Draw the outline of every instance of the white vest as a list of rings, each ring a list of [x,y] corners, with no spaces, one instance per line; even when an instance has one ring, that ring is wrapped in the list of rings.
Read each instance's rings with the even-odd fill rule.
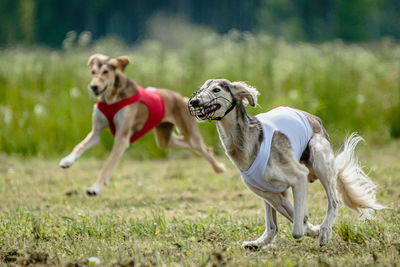
[[[247,171],[240,170],[243,181],[246,185],[248,184],[262,191],[279,193],[285,191],[289,187],[283,188],[275,188],[265,180],[265,172],[270,154],[272,138],[275,131],[279,131],[286,135],[290,142],[296,158],[299,161],[312,136],[312,132],[311,127],[306,117],[299,111],[289,107],[283,106],[274,109],[266,113],[259,114],[255,116],[261,123],[263,130],[264,139],[260,147],[257,157]]]

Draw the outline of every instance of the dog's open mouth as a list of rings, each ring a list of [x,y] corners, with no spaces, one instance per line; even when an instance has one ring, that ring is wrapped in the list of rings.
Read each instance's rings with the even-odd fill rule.
[[[95,96],[99,96],[100,95],[104,92],[105,92],[108,87],[108,83],[100,92],[96,91],[94,91]]]
[[[197,117],[201,118],[199,119],[204,119],[209,117],[211,115],[217,110],[222,107],[221,106],[220,104],[214,104],[212,105],[201,107],[196,108]]]

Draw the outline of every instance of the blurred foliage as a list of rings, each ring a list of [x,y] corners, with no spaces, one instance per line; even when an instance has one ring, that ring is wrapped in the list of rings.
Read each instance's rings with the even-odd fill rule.
[[[0,45],[4,46],[22,43],[29,44],[37,43],[59,48],[66,33],[73,30],[79,32],[90,31],[95,40],[108,35],[118,36],[131,45],[138,40],[147,39],[147,27],[152,20],[161,14],[173,17],[183,18],[190,22],[210,28],[223,35],[233,28],[241,31],[264,32],[290,40],[299,41],[325,41],[339,38],[345,41],[358,41],[375,40],[386,37],[400,38],[400,0],[326,0],[322,1],[314,0],[222,0],[218,1],[206,0],[202,1],[188,0],[154,0],[150,1],[142,0],[133,1],[121,0],[116,1],[96,0],[61,0],[57,1],[45,0],[1,0],[0,5]]]
[[[103,53],[113,57],[127,54],[133,63],[126,68],[126,73],[141,85],[168,88],[189,96],[203,84],[206,79],[217,77],[245,81],[257,88],[261,94],[258,108],[248,110],[252,114],[264,112],[278,105],[288,105],[309,111],[321,117],[335,144],[340,146],[345,135],[352,131],[357,131],[366,138],[369,143],[382,143],[393,137],[399,137],[400,113],[400,46],[387,39],[377,43],[366,45],[349,45],[340,41],[328,42],[317,45],[302,43],[292,43],[264,34],[254,34],[231,31],[227,34],[220,35],[208,29],[192,27],[176,19],[158,23],[177,31],[170,30],[168,35],[161,29],[153,30],[148,40],[134,46],[128,46],[122,40],[109,37],[90,43],[90,33],[69,33],[63,43],[63,51],[42,48],[20,47],[0,50],[0,140],[0,151],[25,155],[37,155],[50,156],[69,152],[89,131],[92,106],[95,101],[89,95],[87,88],[90,76],[86,61],[92,53]],[[157,149],[151,133],[133,145],[129,152],[132,156],[144,158],[166,156],[165,151]],[[208,144],[216,148],[217,153],[221,153],[222,149],[214,123],[204,123],[199,125]],[[114,141],[108,131],[103,136],[101,145],[91,151],[91,155],[107,155]],[[189,33],[192,38],[184,39]]]
[[[275,35],[282,36],[289,40],[296,40],[319,41],[330,40],[339,38],[346,41],[361,41],[372,40],[390,36],[396,38],[400,38],[400,2],[396,0],[327,0],[323,1],[309,0],[263,0],[258,11],[258,29],[266,31]]]

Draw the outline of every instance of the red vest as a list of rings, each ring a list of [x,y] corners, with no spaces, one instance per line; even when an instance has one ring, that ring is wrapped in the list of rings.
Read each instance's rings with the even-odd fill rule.
[[[137,92],[132,96],[128,98],[124,99],[112,104],[108,104],[104,102],[98,100],[97,107],[103,114],[108,120],[111,133],[115,136],[115,130],[114,117],[117,112],[126,106],[138,102],[142,102],[147,106],[149,114],[148,118],[141,130],[133,134],[130,138],[130,143],[132,143],[144,135],[153,128],[159,124],[162,120],[165,114],[165,106],[164,101],[161,95],[158,91],[150,89],[151,90],[147,90],[137,85]]]

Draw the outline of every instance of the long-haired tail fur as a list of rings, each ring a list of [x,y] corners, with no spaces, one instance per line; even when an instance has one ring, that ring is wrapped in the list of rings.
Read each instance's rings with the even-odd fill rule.
[[[357,134],[353,133],[345,139],[343,151],[335,158],[335,162],[338,169],[338,177],[336,187],[344,204],[350,208],[358,212],[363,217],[370,218],[372,210],[378,210],[386,208],[386,207],[377,203],[376,196],[376,186],[362,169],[354,152],[356,146],[358,142],[364,139]]]

